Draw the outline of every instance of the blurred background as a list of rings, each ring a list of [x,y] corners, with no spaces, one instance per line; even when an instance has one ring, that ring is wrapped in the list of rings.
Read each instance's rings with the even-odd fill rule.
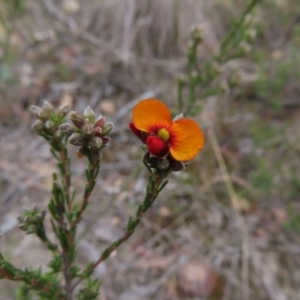
[[[194,299],[225,300],[290,300],[300,299],[300,206],[299,201],[300,179],[300,110],[300,9],[299,0],[265,0],[255,10],[257,38],[244,57],[230,61],[229,73],[233,70],[239,79],[235,88],[228,88],[222,97],[208,97],[198,100],[203,110],[194,116],[205,132],[207,142],[203,152],[182,172],[173,174],[168,185],[146,216],[134,236],[117,250],[112,257],[96,269],[96,276],[104,280],[99,300],[143,300],[147,299],[168,300]],[[97,186],[86,215],[79,229],[78,260],[83,264],[97,259],[106,246],[122,235],[129,215],[133,215],[144,194],[147,173],[141,161],[140,143],[128,129],[132,107],[141,99],[155,97],[164,101],[177,113],[177,80],[186,67],[186,52],[190,29],[194,26],[200,26],[205,34],[199,53],[199,61],[207,61],[218,51],[220,41],[243,12],[248,1],[243,0],[28,0],[0,0],[0,230],[2,234],[0,248],[5,257],[19,267],[34,266],[45,266],[50,258],[37,239],[19,231],[16,219],[24,208],[35,206],[46,208],[51,190],[51,175],[56,167],[45,142],[31,131],[32,118],[28,110],[30,104],[41,105],[46,100],[55,105],[69,104],[73,110],[83,111],[87,104],[116,124],[112,142],[105,152]],[[84,188],[84,161],[76,159],[74,147],[69,150],[73,155],[74,184],[79,190]],[[1,280],[0,284],[1,300],[17,299],[16,292],[17,284]]]

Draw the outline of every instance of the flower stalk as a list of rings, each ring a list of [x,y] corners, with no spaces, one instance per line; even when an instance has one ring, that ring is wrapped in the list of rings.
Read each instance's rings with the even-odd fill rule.
[[[150,172],[149,178],[146,190],[146,194],[143,203],[139,205],[136,212],[135,217],[130,217],[127,224],[126,230],[122,236],[111,244],[103,251],[98,260],[93,263],[89,264],[82,274],[92,274],[96,267],[104,261],[109,258],[113,251],[114,251],[132,236],[144,215],[154,202],[159,194],[167,184],[168,182],[166,179],[167,175],[169,175],[156,169],[151,169],[148,164],[144,161],[145,164],[147,164],[147,167]],[[78,284],[82,281],[84,276],[83,276],[73,285],[72,289],[75,289]]]
[[[186,115],[197,115],[202,109],[202,105],[197,100],[204,101],[205,98],[224,94],[228,90],[236,85],[235,80],[231,80],[231,78],[225,79],[223,70],[227,62],[245,56],[249,51],[256,35],[256,23],[253,16],[253,10],[263,0],[251,0],[240,17],[229,32],[221,40],[218,52],[202,65],[199,64],[199,59],[198,54],[203,38],[203,29],[195,26],[191,31],[186,53],[187,67],[185,72],[179,76],[177,81],[178,101],[178,108]],[[230,76],[236,76],[235,72],[232,71]],[[187,98],[187,102],[182,100]],[[226,81],[225,87],[224,80]]]
[[[76,217],[72,223],[71,226],[72,229],[75,229],[78,224],[81,220],[84,212],[88,204],[88,202],[96,183],[96,179],[100,169],[100,162],[99,160],[92,157],[90,157],[89,161],[88,168],[86,171],[86,177],[87,181],[84,193],[83,200],[81,204],[80,210],[76,213]]]

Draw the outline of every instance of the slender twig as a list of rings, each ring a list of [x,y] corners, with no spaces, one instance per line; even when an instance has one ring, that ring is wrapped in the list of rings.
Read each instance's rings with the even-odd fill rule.
[[[54,150],[52,153],[58,161],[58,168],[60,172],[62,179],[62,186],[63,186],[65,202],[66,204],[64,208],[58,212],[59,216],[58,222],[68,239],[68,246],[61,242],[62,253],[61,254],[63,261],[63,275],[65,279],[65,283],[64,287],[66,295],[66,300],[72,300],[72,291],[71,287],[72,283],[72,278],[70,273],[70,269],[72,265],[70,254],[70,247],[72,247],[74,243],[74,236],[70,228],[66,223],[68,218],[65,217],[65,210],[71,213],[72,209],[72,203],[70,193],[71,178],[70,175],[70,168],[68,154],[66,146],[63,142],[61,142],[59,154],[57,155]]]
[[[67,229],[66,226],[65,222],[64,211],[60,211],[59,213],[59,217],[58,221],[59,225],[64,232],[67,238],[68,238],[68,242],[67,245],[60,240],[61,244],[62,251],[61,255],[63,260],[63,274],[65,281],[64,289],[65,289],[66,296],[66,300],[72,300],[72,290],[71,288],[72,280],[71,276],[70,271],[71,266],[70,249],[73,245],[73,242],[74,238],[72,234],[71,236],[70,230]]]
[[[96,178],[98,174],[100,166],[100,161],[96,159],[92,159],[90,162],[89,167],[86,172],[88,175],[87,181],[88,179],[88,181],[85,188],[83,200],[80,208],[77,214],[76,218],[72,223],[70,227],[71,230],[75,229],[82,217],[82,215],[86,208],[91,194],[94,188],[96,180]]]
[[[111,254],[114,251],[122,244],[134,233],[136,228],[140,222],[147,210],[151,207],[158,195],[165,186],[167,182],[164,182],[166,176],[152,173],[149,178],[146,195],[143,203],[138,207],[135,218],[130,218],[128,224],[127,229],[121,238],[115,241],[108,247],[104,250],[98,260],[91,265],[86,271],[93,272],[97,266],[108,258]],[[74,290],[79,283],[84,279],[80,278],[73,284],[72,289]]]
[[[99,160],[90,158],[89,161],[89,166],[86,172],[87,176],[87,182],[81,206],[78,212],[74,221],[70,223],[69,229],[65,228],[64,219],[64,214],[62,214],[60,222],[61,227],[65,229],[66,236],[68,237],[68,248],[62,246],[62,256],[64,264],[63,272],[65,280],[65,289],[67,300],[72,300],[73,289],[72,286],[72,278],[70,273],[70,269],[72,266],[72,259],[70,253],[70,248],[72,248],[74,244],[75,236],[75,230],[82,217],[82,215],[86,208],[91,194],[94,188],[97,176],[99,171],[100,165]],[[63,170],[68,171],[63,174],[64,176],[66,197],[69,211],[73,208],[70,200],[69,189],[70,180],[69,174],[69,166],[68,159],[66,155],[66,151],[61,151],[61,159],[63,166]]]
[[[71,263],[70,259],[69,252],[64,249],[62,254],[63,262],[64,260],[64,265],[63,272],[65,280],[65,286],[66,300],[72,300],[72,293],[73,291],[71,286],[72,284],[72,278],[70,272]]]
[[[28,281],[24,276],[20,275],[14,275],[10,274],[4,270],[5,269],[0,268],[0,273],[1,277],[14,281],[23,282],[30,285],[36,290],[47,293],[51,294],[54,290],[55,291],[55,295],[54,295],[57,300],[65,300],[65,299],[64,295],[60,292],[60,289],[50,283],[45,284],[44,287],[41,283],[40,284],[36,278],[32,278],[32,280],[29,284]]]
[[[61,173],[62,176],[64,181],[64,190],[69,212],[72,210],[72,202],[70,198],[70,187],[71,183],[70,176],[70,169],[68,155],[67,150],[64,146],[63,150],[60,151],[60,160],[62,168]]]
[[[263,0],[252,0],[248,5],[245,10],[238,22],[226,36],[223,41],[221,47],[221,53],[218,55],[217,60],[217,61],[221,62],[223,60],[222,59],[227,52],[225,50],[230,44],[234,37],[241,28],[244,22],[246,17],[254,8],[258,3],[262,1]]]
[[[210,86],[210,85],[217,77],[216,75],[212,76],[213,75],[206,75],[205,77],[205,81],[202,81],[201,84],[201,91],[199,97],[200,98],[202,97],[204,93]],[[184,112],[184,116],[186,116],[190,115],[192,108],[193,110],[195,99],[195,85],[192,89],[190,88],[189,87],[190,91],[188,92],[192,92],[194,96],[194,100],[189,102],[189,104]]]
[[[207,90],[218,76],[220,74],[216,73],[211,74],[205,72],[205,70],[200,71],[197,66],[197,49],[200,44],[195,44],[195,48],[191,50],[191,55],[188,59],[188,99],[189,99],[187,108],[184,111],[184,115],[189,115],[194,107],[195,99],[196,101],[196,90],[198,86],[201,88],[200,94],[197,97],[201,99]],[[239,34],[245,27],[244,24],[247,16],[261,0],[251,0],[250,2],[237,22],[223,39],[220,46],[219,53],[214,57],[210,63],[210,67],[214,62],[218,65],[223,64],[233,58],[229,55],[231,50],[235,51],[238,47],[241,40],[236,38]],[[178,83],[178,97],[179,109],[182,110],[182,89],[180,81]],[[199,82],[192,78],[196,68],[196,73],[201,74]]]
[[[63,274],[65,281],[65,285],[64,287],[66,295],[66,300],[72,300],[72,291],[71,286],[72,282],[72,278],[70,273],[70,269],[72,265],[72,259],[70,255],[70,248],[72,248],[74,244],[74,236],[70,227],[66,223],[68,218],[66,218],[65,211],[72,212],[72,203],[70,195],[70,188],[71,182],[69,160],[66,146],[62,141],[60,147],[59,155],[56,154],[55,151],[52,151],[53,154],[58,161],[58,167],[60,171],[62,179],[62,183],[64,194],[65,202],[61,204],[64,204],[64,208],[58,212],[59,216],[58,222],[61,228],[64,232],[68,240],[67,246],[61,242],[62,253],[61,254],[63,261]]]

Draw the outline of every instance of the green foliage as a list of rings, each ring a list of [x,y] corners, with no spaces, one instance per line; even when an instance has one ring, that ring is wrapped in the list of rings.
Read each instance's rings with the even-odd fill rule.
[[[17,289],[16,293],[15,297],[16,295],[17,300],[31,300],[32,298],[31,291],[30,287],[26,285],[22,285],[19,289]]]
[[[300,76],[298,65],[300,61],[299,52],[300,41],[299,26],[296,22],[291,25],[291,14],[297,15],[300,11],[298,2],[293,0],[283,5],[276,1],[269,0],[263,2],[264,9],[268,11],[268,17],[259,29],[259,34],[260,42],[257,47],[252,56],[259,68],[259,75],[254,85],[255,92],[258,98],[277,113],[281,112],[284,104],[298,101],[294,99],[297,89]],[[267,45],[264,41],[269,39],[268,35],[272,35],[276,32],[286,32],[282,36],[282,42]],[[273,41],[279,37],[274,36]]]
[[[85,283],[85,287],[79,290],[78,296],[78,300],[96,300],[98,295],[99,295],[99,291],[101,284],[101,283],[99,280],[95,279],[87,279]]]
[[[269,163],[266,159],[262,158],[261,158],[257,160],[257,162],[256,167],[254,172],[250,175],[250,180],[252,184],[257,190],[261,192],[268,193],[271,189],[272,188],[274,183],[273,180],[273,173],[271,169],[270,168]]]
[[[262,119],[258,118],[254,118],[249,124],[248,129],[250,135],[254,142],[257,147],[263,147],[271,140],[277,137],[280,132],[280,128],[274,128],[271,123],[267,123],[262,120]]]
[[[300,181],[296,174],[292,174],[290,180],[290,185],[289,189],[290,195],[289,195],[292,199],[297,197],[299,195],[300,187]]]
[[[2,0],[1,2],[8,6],[8,8],[13,10],[14,12],[18,13],[23,11],[26,0]]]
[[[55,65],[55,73],[54,75],[58,78],[56,79],[63,82],[65,81],[69,81],[73,80],[72,76],[73,74],[70,70],[66,65],[62,63],[59,63]]]
[[[161,170],[157,165],[157,160],[144,161],[150,174],[144,202],[138,207],[135,218],[130,218],[124,235],[105,249],[97,261],[88,264],[83,271],[75,264],[76,252],[76,231],[88,204],[95,185],[97,176],[100,170],[101,152],[110,139],[108,136],[113,128],[113,123],[105,121],[105,118],[101,116],[96,120],[94,113],[90,107],[86,108],[83,114],[71,111],[70,118],[73,124],[63,123],[68,110],[64,105],[55,110],[50,103],[45,102],[43,107],[31,106],[31,111],[36,115],[37,119],[31,127],[49,143],[50,150],[57,162],[58,172],[53,174],[52,196],[48,204],[51,225],[56,238],[57,243],[52,241],[48,238],[44,224],[46,212],[35,207],[30,210],[25,210],[23,215],[19,217],[20,229],[29,234],[35,234],[40,240],[52,253],[52,259],[47,265],[50,270],[44,273],[39,269],[31,270],[27,269],[23,270],[17,268],[0,255],[0,277],[24,283],[17,295],[19,299],[26,300],[31,296],[30,291],[36,291],[41,300],[71,300],[75,297],[79,300],[90,300],[97,299],[101,283],[98,279],[93,278],[93,271],[98,265],[109,257],[111,253],[129,238],[134,232],[144,214],[150,208],[161,191],[167,184],[166,177],[172,172],[171,168]],[[81,154],[87,157],[86,180],[85,189],[80,203],[75,203],[75,192],[71,192],[71,161],[68,155],[67,146],[68,142],[80,147]],[[79,143],[72,138],[73,134],[82,135]],[[102,141],[96,145],[90,143],[96,138]],[[75,296],[74,288],[81,283],[81,286]],[[60,286],[60,277],[64,277],[64,286]]]
[[[286,230],[288,230],[299,233],[300,231],[300,213],[298,212],[297,211],[293,205],[290,205],[288,208],[288,214],[289,220],[284,222],[282,225]]]
[[[257,54],[256,56],[257,62],[259,66],[259,75],[255,83],[255,88],[260,96],[265,99],[268,99],[267,104],[276,111],[279,112],[281,111],[283,104],[283,99],[286,98],[286,93],[288,89],[287,82],[291,82],[287,78],[300,78],[300,72],[298,68],[295,68],[295,64],[297,65],[300,60],[298,53],[296,55],[296,49],[291,50],[291,55],[284,57],[282,52],[273,53],[274,57],[273,62],[270,66],[265,64],[267,54],[260,54],[260,58]],[[275,57],[278,55],[278,58]]]
[[[195,28],[191,31],[186,54],[187,62],[187,67],[186,72],[179,77],[177,86],[178,92],[178,109],[185,115],[190,115],[194,116],[200,113],[202,109],[202,105],[196,100],[200,99],[203,100],[208,97],[220,95],[225,93],[236,85],[236,81],[229,78],[226,82],[222,76],[222,66],[232,60],[241,57],[248,53],[251,49],[251,44],[254,40],[256,36],[256,24],[253,15],[253,10],[260,0],[251,0],[243,14],[233,25],[228,34],[221,40],[219,53],[204,63],[200,65],[198,54],[203,38],[203,33],[201,28]],[[188,99],[185,101],[182,99]]]
[[[48,264],[47,266],[51,269],[53,273],[57,273],[61,272],[63,265],[63,260],[61,256],[57,254],[54,254],[52,259]]]

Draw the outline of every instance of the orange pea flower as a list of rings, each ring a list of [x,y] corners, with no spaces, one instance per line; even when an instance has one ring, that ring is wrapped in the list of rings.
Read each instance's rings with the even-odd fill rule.
[[[147,99],[140,102],[134,107],[132,119],[132,123],[129,125],[131,129],[147,146],[149,152],[154,156],[163,158],[170,154],[175,160],[183,162],[193,159],[200,151],[204,145],[205,139],[201,129],[197,123],[190,119],[185,119],[181,117],[172,120],[170,111],[164,103],[156,99]]]

